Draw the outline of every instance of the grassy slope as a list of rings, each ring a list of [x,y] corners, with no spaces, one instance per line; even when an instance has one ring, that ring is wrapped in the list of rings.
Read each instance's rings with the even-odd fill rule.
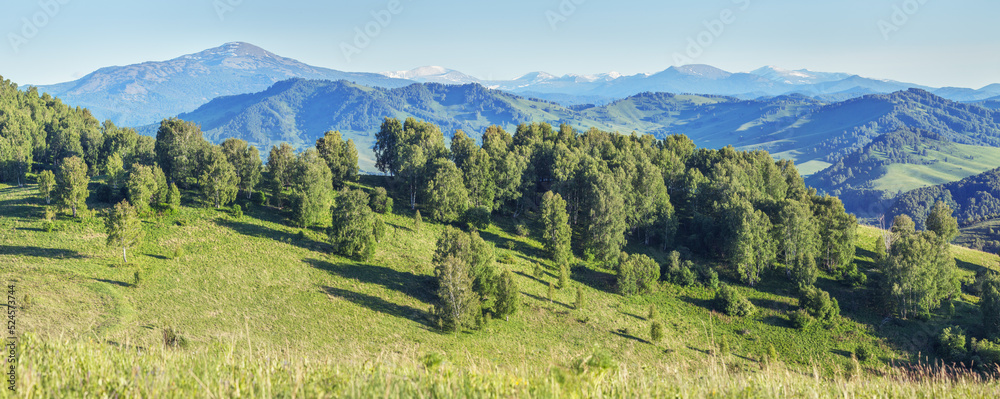
[[[177,328],[195,350],[237,345],[249,354],[276,353],[294,358],[331,359],[334,365],[357,366],[388,356],[413,363],[428,353],[442,353],[455,366],[536,375],[597,350],[607,351],[628,370],[663,370],[678,364],[702,364],[714,358],[706,353],[716,341],[727,340],[733,349],[724,366],[731,370],[757,371],[756,359],[771,343],[791,370],[810,371],[815,363],[823,376],[835,375],[847,365],[849,353],[861,343],[873,347],[875,356],[865,367],[882,368],[885,361],[909,358],[924,348],[905,345],[912,329],[922,328],[909,321],[880,326],[881,316],[868,313],[863,305],[868,293],[851,292],[824,275],[819,284],[839,298],[847,319],[831,330],[817,324],[802,332],[790,328],[783,313],[798,303],[788,284],[775,282],[742,291],[761,309],[752,319],[733,319],[710,310],[712,293],[707,288],[665,285],[657,294],[627,299],[609,292],[613,277],[608,271],[588,266],[573,268],[573,285],[583,287],[587,303],[583,310],[572,309],[574,290],[557,291],[554,304],[545,299],[548,281],[555,280],[550,266],[543,283],[529,276],[540,254],[538,241],[509,234],[511,222],[505,219],[481,234],[496,245],[499,257],[511,256],[525,307],[508,321],[495,321],[482,331],[452,335],[438,333],[426,313],[432,299],[428,286],[433,271],[429,260],[440,225],[425,222],[423,231],[415,232],[407,210],[385,218],[393,228],[371,262],[359,263],[331,255],[323,233],[287,228],[271,209],[252,207],[242,220],[233,220],[228,213],[211,209],[185,207],[177,215],[146,219],[144,244],[132,253],[133,265],[118,266],[118,251],[104,246],[103,227],[98,220],[76,221],[62,217],[53,233],[41,231],[40,208],[31,188],[0,187],[0,281],[16,283],[20,294],[30,294],[35,304],[18,316],[21,329],[51,341],[61,338],[154,348],[162,346],[160,332],[163,327]],[[649,304],[657,305],[666,323],[666,340],[655,345],[648,342],[649,322],[643,319]],[[960,250],[963,268],[996,267],[997,257]],[[862,247],[874,242],[874,231],[862,229]],[[131,284],[135,269],[142,268],[143,281],[137,288]],[[959,305],[959,317],[972,318],[975,309]],[[169,259],[177,246],[185,252],[179,260]],[[858,261],[867,262],[866,251],[861,250]]]
[[[927,165],[907,164],[894,164],[889,166],[886,174],[874,181],[872,186],[876,189],[892,192],[902,191],[904,192],[918,188],[942,184],[958,180],[1000,167],[1000,148],[987,147],[957,144],[952,144],[944,151],[927,150],[927,156],[921,155],[916,156],[921,160],[935,162]]]

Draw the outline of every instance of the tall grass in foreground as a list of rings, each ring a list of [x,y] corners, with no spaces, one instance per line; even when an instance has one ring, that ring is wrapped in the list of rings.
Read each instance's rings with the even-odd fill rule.
[[[146,397],[169,398],[208,397],[275,397],[300,398],[347,397],[676,397],[922,397],[947,398],[1000,398],[1000,384],[992,378],[947,368],[922,367],[889,370],[881,375],[819,377],[819,372],[801,374],[773,365],[754,372],[732,373],[719,360],[676,364],[662,363],[635,370],[615,363],[606,355],[594,354],[548,366],[526,366],[506,368],[452,367],[437,353],[413,359],[389,352],[373,359],[325,359],[291,358],[273,350],[255,352],[236,343],[199,349],[135,348],[126,343],[112,344],[105,343],[45,340],[27,334],[21,341],[21,356],[17,364],[17,394],[4,389],[0,397],[53,398],[84,397]]]

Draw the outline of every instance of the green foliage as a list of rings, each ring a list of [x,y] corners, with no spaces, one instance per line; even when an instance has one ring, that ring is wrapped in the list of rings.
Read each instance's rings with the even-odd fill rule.
[[[232,212],[233,218],[238,220],[243,218],[244,214],[241,206],[237,204],[235,204],[234,206],[233,204]]]
[[[336,248],[337,252],[345,256],[361,260],[368,260],[373,256],[377,245],[375,230],[376,215],[369,207],[369,196],[361,190],[347,190],[346,188],[340,191],[335,205],[332,209],[332,225],[329,230],[330,243]]]
[[[435,275],[438,283],[437,300],[434,309],[442,328],[448,331],[458,331],[464,328],[474,328],[476,318],[480,313],[480,305],[476,293],[473,291],[471,273],[468,263],[464,260],[450,254],[441,259],[435,259]]]
[[[868,360],[872,356],[870,350],[868,346],[864,344],[859,344],[856,348],[853,353],[857,360],[864,362]]]
[[[655,304],[650,304],[649,308],[648,309],[646,319],[649,320],[658,320],[660,317],[659,312]]]
[[[170,209],[176,210],[180,207],[181,201],[181,194],[176,184],[174,183],[170,183],[169,191],[167,193],[166,198],[166,202]]]
[[[940,306],[941,300],[957,293],[959,285],[957,280],[955,263],[949,244],[942,237],[932,231],[917,233],[913,220],[905,216],[897,216],[892,227],[893,240],[886,259],[880,265],[884,276],[880,289],[890,306],[894,307],[901,316],[926,314]],[[935,222],[941,224],[945,222]]]
[[[559,264],[558,287],[560,289],[568,288],[570,286],[571,274],[570,267],[568,263]]]
[[[805,309],[809,314],[818,319],[824,321],[829,321],[834,319],[839,315],[840,309],[836,298],[832,298],[829,293],[813,286],[800,286],[799,303],[802,309]]]
[[[156,135],[154,150],[157,162],[164,171],[171,183],[186,184],[188,178],[197,177],[197,172],[201,166],[199,162],[202,153],[211,145],[204,139],[201,131],[197,124],[174,118],[162,120]],[[209,165],[216,160],[212,159],[207,161]]]
[[[773,364],[779,360],[779,356],[777,351],[773,344],[769,343],[764,356],[764,363],[769,364]]]
[[[855,254],[856,247],[854,243],[857,235],[857,220],[855,216],[847,213],[842,202],[835,197],[825,196],[812,196],[813,218],[818,224],[819,240],[819,259],[822,267],[831,272],[850,266]]]
[[[818,269],[814,258],[810,257],[804,257],[806,258],[797,260],[791,267],[791,273],[793,285],[798,286],[812,286],[816,282],[818,275]]]
[[[334,200],[334,194],[331,173],[326,163],[315,150],[309,149],[300,154],[292,166],[293,174],[291,179],[293,194],[295,198],[294,219],[299,227],[322,226],[326,224],[329,219],[329,212]],[[368,208],[368,198],[366,194],[363,206]]]
[[[162,329],[162,334],[164,346],[171,349],[176,348],[183,348],[187,347],[187,341],[184,337],[180,335],[178,331],[171,327],[166,328]]]
[[[714,269],[709,269],[707,273],[707,277],[705,280],[705,284],[709,289],[714,290],[718,289],[720,283],[718,274]]]
[[[967,354],[966,345],[966,338],[965,331],[958,326],[944,328],[936,338],[935,349],[939,357],[946,360],[958,362],[964,360]]]
[[[233,138],[230,138],[223,141],[220,146],[223,152],[226,156],[229,162],[234,168],[239,179],[238,187],[246,193],[249,200],[254,189],[260,181],[262,176],[262,163],[259,151],[255,146],[249,144],[245,141]]]
[[[664,328],[662,323],[658,321],[652,321],[650,329],[650,336],[652,342],[657,343],[663,340],[664,334]]]
[[[142,237],[142,224],[138,217],[136,208],[124,200],[108,211],[106,218],[105,225],[107,233],[107,246],[112,246],[122,249],[123,262],[128,263],[127,253],[127,249],[138,245]]]
[[[121,157],[118,153],[113,153],[105,162],[105,173],[108,178],[107,183],[113,188],[113,192],[117,193],[123,178],[124,173],[125,173],[123,161]]]
[[[714,301],[716,309],[723,312],[728,315],[738,317],[749,317],[756,311],[756,307],[747,299],[733,287],[725,284],[721,284],[719,289],[716,293]]]
[[[478,206],[467,210],[464,216],[466,223],[478,229],[485,229],[491,224],[490,215],[490,211],[486,207]]]
[[[545,193],[542,199],[542,203],[541,216],[544,227],[543,242],[547,253],[552,260],[557,264],[561,264],[569,262],[572,258],[571,245],[572,230],[569,224],[569,217],[566,211],[566,203],[559,194],[554,194],[550,191]]]
[[[814,219],[808,203],[787,199],[782,204],[778,215],[779,223],[779,233],[782,238],[780,250],[783,255],[785,265],[795,270],[797,283],[808,283],[808,280],[815,280],[815,259],[819,253],[820,240],[819,225]]]
[[[370,206],[375,212],[383,214],[392,213],[393,203],[393,199],[389,197],[386,189],[382,187],[377,187],[372,193]]]
[[[600,169],[595,162],[591,162],[578,173],[582,173],[584,206],[582,210],[585,222],[583,226],[584,248],[592,253],[595,259],[607,265],[621,264],[619,257],[621,248],[625,245],[625,238],[624,234],[627,227],[624,202],[620,189],[614,180],[609,171]]]
[[[641,254],[622,255],[621,260],[616,269],[616,285],[618,294],[629,296],[644,293],[649,293],[653,291],[660,276],[660,269],[658,264],[653,259]]]
[[[544,275],[544,270],[541,265],[540,263],[536,262],[535,261],[532,275],[537,279],[541,279]]]
[[[234,167],[229,162],[221,148],[213,146],[206,152],[205,167],[199,178],[203,199],[205,203],[218,209],[229,204],[235,200],[237,195],[238,190],[239,180]]]
[[[358,177],[358,153],[352,139],[343,140],[339,131],[329,131],[316,141],[316,149],[322,159],[324,159],[328,167],[332,174],[332,184],[337,187],[348,181],[357,181]]]
[[[731,256],[736,265],[741,281],[753,287],[758,282],[763,271],[772,264],[776,257],[775,242],[771,236],[772,225],[768,216],[759,210],[755,211],[751,205],[744,201],[736,202],[734,210],[730,210],[737,216],[737,224],[735,234],[734,251]]]
[[[805,329],[815,321],[814,317],[808,312],[804,309],[801,308],[794,311],[789,311],[788,316],[789,320],[793,327],[800,330]]]
[[[141,284],[143,280],[142,279],[141,270],[136,269],[133,273],[133,287],[134,287],[138,288]]]
[[[291,185],[293,181],[296,157],[293,149],[289,144],[282,142],[280,145],[272,147],[269,154],[267,166],[268,175],[267,184],[271,191],[271,198],[275,206],[281,208],[283,205],[284,192],[285,188]]]
[[[55,176],[51,170],[44,170],[39,172],[37,176],[38,190],[40,197],[44,199],[46,204],[47,205],[51,204],[51,195],[56,186]]]
[[[431,212],[431,217],[439,221],[447,223],[454,222],[464,215],[469,206],[468,193],[463,183],[462,175],[454,163],[446,159],[436,159],[429,166],[431,172],[429,181],[425,189],[426,206]]]
[[[982,293],[980,301],[980,306],[984,331],[986,336],[1000,338],[1000,277],[994,273],[990,273],[985,279],[982,285]]]
[[[88,169],[82,158],[76,157],[70,157],[62,160],[59,166],[58,172],[56,176],[56,194],[61,207],[72,210],[72,216],[77,218],[79,211],[87,211],[86,200],[89,195],[87,185],[89,184]]]
[[[148,166],[137,164],[132,165],[126,186],[128,191],[128,198],[130,202],[140,214],[144,212],[148,209],[153,201],[153,196],[158,190],[156,178],[152,168]]]
[[[582,288],[578,286],[576,292],[576,298],[574,302],[574,309],[580,310],[584,308],[584,296]]]
[[[497,296],[496,303],[494,307],[494,311],[497,317],[506,317],[515,314],[520,307],[520,303],[521,292],[512,272],[508,269],[504,269],[500,275],[497,285]]]
[[[975,357],[979,359],[980,364],[989,364],[996,365],[1000,364],[1000,341],[984,339],[982,340],[977,340],[976,338],[972,338],[970,348],[973,353],[975,353]]]

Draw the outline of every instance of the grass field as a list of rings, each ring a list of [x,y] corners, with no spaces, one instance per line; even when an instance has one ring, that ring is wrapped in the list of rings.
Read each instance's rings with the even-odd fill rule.
[[[555,280],[554,269],[541,259],[541,246],[534,238],[513,235],[515,221],[501,218],[480,234],[496,246],[498,258],[515,273],[522,292],[523,309],[508,320],[495,320],[481,330],[456,334],[440,333],[430,318],[433,247],[443,226],[426,222],[420,232],[414,231],[409,209],[384,217],[391,229],[371,261],[362,263],[332,255],[324,231],[288,228],[283,211],[250,205],[242,219],[235,219],[228,211],[186,206],[173,215],[150,215],[144,220],[144,244],[131,252],[129,265],[120,265],[120,250],[106,247],[101,218],[73,219],[61,214],[53,232],[43,231],[42,208],[31,187],[0,186],[0,284],[16,286],[18,300],[29,295],[31,304],[17,313],[17,329],[25,335],[18,367],[18,389],[45,397],[80,396],[72,392],[118,392],[133,396],[242,396],[365,396],[384,391],[386,396],[446,396],[575,395],[644,396],[707,396],[716,389],[725,396],[869,396],[881,389],[907,396],[916,392],[997,393],[997,385],[899,376],[891,364],[916,361],[930,349],[929,337],[950,321],[939,316],[927,323],[908,320],[884,321],[884,315],[869,310],[872,292],[852,290],[823,274],[818,285],[839,298],[844,318],[834,326],[814,325],[802,332],[792,328],[785,315],[798,307],[795,294],[781,269],[754,289],[739,287],[760,310],[752,319],[730,318],[711,309],[711,289],[664,284],[651,295],[627,298],[611,293],[612,273],[580,261],[572,270],[573,288],[557,291],[553,302],[546,299],[548,282]],[[957,257],[964,274],[997,266],[997,256],[960,249]],[[667,329],[664,341],[650,343],[648,306],[656,305]],[[862,228],[857,262],[868,268],[876,231]],[[175,328],[188,344],[184,349],[163,349],[162,330]],[[958,319],[970,323],[978,314],[971,297],[958,305]],[[851,354],[861,344],[874,354],[855,374]],[[765,368],[758,360],[771,344],[778,350],[779,362]],[[581,310],[572,306],[577,285],[584,291],[585,305]],[[531,277],[535,262],[542,262],[548,272],[541,280]],[[662,259],[664,254],[642,247],[628,248]],[[604,365],[578,366],[581,359],[596,358]],[[714,351],[723,340],[731,349],[725,356]]]

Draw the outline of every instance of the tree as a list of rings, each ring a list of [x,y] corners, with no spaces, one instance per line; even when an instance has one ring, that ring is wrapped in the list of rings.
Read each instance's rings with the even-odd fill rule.
[[[416,198],[418,186],[423,176],[424,170],[427,164],[427,159],[422,148],[417,145],[407,145],[399,151],[398,160],[395,162],[399,165],[396,173],[405,181],[409,188],[411,209],[415,209],[416,203]]]
[[[835,197],[825,196],[812,196],[814,218],[819,225],[818,229],[820,237],[819,253],[821,260],[821,264],[826,270],[831,272],[845,268],[853,261],[856,249],[855,240],[857,236],[857,230],[858,224],[855,216],[847,213],[842,202]]]
[[[143,165],[136,164],[132,165],[130,175],[126,185],[128,192],[128,198],[137,213],[141,213],[148,209],[152,200],[153,195],[157,190],[155,176],[151,167]]]
[[[329,235],[331,244],[336,248],[337,252],[345,256],[361,260],[368,260],[373,256],[377,245],[377,238],[375,234],[375,221],[377,217],[368,205],[369,201],[368,195],[360,190],[349,190],[345,188],[340,191],[332,211],[332,224]]]
[[[50,170],[44,170],[37,175],[38,191],[40,196],[45,199],[46,205],[51,204],[51,195],[56,185],[55,175]]]
[[[435,160],[431,166],[432,176],[426,187],[426,204],[433,218],[439,221],[447,223],[457,221],[467,211],[469,203],[467,190],[464,186],[461,173],[452,161],[442,158]]]
[[[162,170],[157,164],[152,167],[152,172],[155,183],[155,188],[151,200],[151,204],[159,204],[168,203],[167,199],[169,187],[165,173]]]
[[[734,288],[726,284],[722,284],[717,292],[714,300],[717,309],[731,316],[744,317],[751,316],[756,310],[755,306]]]
[[[984,332],[987,337],[993,337],[1000,338],[1000,277],[995,274],[991,273],[983,285],[980,306],[982,312]]]
[[[736,205],[733,211],[738,223],[735,232],[734,252],[732,258],[736,265],[742,282],[752,286],[759,282],[761,274],[774,261],[776,254],[774,241],[771,236],[772,225],[769,217],[760,210],[755,210],[748,202],[742,201]]]
[[[247,195],[247,199],[250,199],[254,188],[261,179],[262,167],[262,163],[259,151],[255,146],[249,145],[246,141],[233,138],[228,138],[220,145],[228,160],[233,166],[239,179],[239,188],[245,191]]]
[[[941,300],[955,294],[958,288],[954,260],[950,253],[950,246],[935,231],[916,232],[914,222],[908,216],[902,215],[895,218],[892,228],[893,240],[885,261],[880,264],[884,276],[881,289],[890,306],[895,307],[904,319],[911,314],[925,315],[939,306]]]
[[[398,155],[403,143],[403,127],[398,119],[390,118],[386,117],[376,135],[376,143],[374,147],[374,151],[376,158],[376,166],[380,171],[394,176],[399,172]]]
[[[660,267],[654,260],[645,255],[639,254],[633,254],[629,255],[621,255],[619,264],[616,269],[616,284],[619,295],[632,295],[652,292],[660,276]]]
[[[457,167],[464,170],[465,163],[480,149],[476,144],[475,139],[468,137],[463,130],[457,130],[453,136],[451,142],[451,152],[452,158]]]
[[[800,286],[799,305],[808,312],[813,317],[819,320],[829,321],[838,316],[840,311],[838,301],[830,296],[829,293],[813,286]]]
[[[206,159],[206,167],[199,179],[205,202],[217,208],[227,205],[236,199],[239,181],[234,168],[229,162],[219,147],[212,147],[208,153]]]
[[[316,143],[316,148],[321,158],[325,160],[332,174],[332,182],[334,186],[339,187],[346,181],[356,181],[358,177],[358,153],[355,147],[353,140],[342,140],[341,135],[339,131],[328,131]]]
[[[595,163],[591,163],[582,171],[583,189],[583,198],[585,198],[585,206],[584,249],[599,261],[609,264],[615,264],[625,241],[626,220],[624,203],[620,188],[615,182],[609,173],[600,171]]]
[[[392,213],[393,205],[393,199],[389,197],[386,189],[382,187],[377,187],[372,193],[370,206],[375,212],[384,214],[388,213]]]
[[[268,161],[268,167],[269,177],[268,182],[272,192],[272,196],[277,202],[279,209],[282,205],[283,190],[292,183],[292,171],[295,160],[294,149],[286,143],[282,143],[278,146],[274,146],[270,151]]]
[[[199,166],[199,155],[209,144],[204,138],[198,125],[175,118],[163,120],[157,132],[154,150],[157,162],[163,169],[169,180],[180,185],[185,185],[189,177],[195,177]]]
[[[292,179],[293,192],[296,199],[295,215],[294,219],[299,226],[305,227],[315,225],[323,225],[327,223],[331,205],[333,204],[333,181],[326,161],[321,158],[316,150],[310,149],[301,153],[293,166]]]
[[[178,209],[181,203],[181,194],[176,184],[170,182],[169,190],[166,196],[166,204],[173,210]]]
[[[550,191],[543,194],[542,203],[541,216],[544,227],[543,242],[546,251],[555,264],[560,265],[568,262],[572,259],[571,242],[572,232],[566,207],[566,203],[559,194],[554,194]]]
[[[460,258],[450,255],[436,262],[435,273],[438,285],[438,289],[436,293],[437,299],[434,309],[434,314],[438,317],[442,328],[449,331],[458,331],[464,328],[473,328],[480,306],[475,293],[472,288],[472,282],[468,264]]]
[[[469,193],[470,200],[475,207],[484,207],[491,211],[495,208],[496,188],[493,173],[493,162],[486,151],[474,146],[472,151],[460,167],[463,173],[465,185]]]
[[[89,195],[87,185],[89,184],[88,169],[82,158],[75,156],[69,158],[63,159],[56,177],[57,183],[56,192],[61,206],[71,210],[73,217],[77,217],[79,210],[86,210],[86,200]]]
[[[520,307],[520,289],[518,286],[513,274],[509,269],[504,269],[500,276],[497,285],[497,297],[495,307],[495,312],[498,317],[503,317],[507,318],[511,315],[517,312]]]
[[[663,324],[659,321],[653,321],[651,324],[650,336],[652,342],[657,343],[661,341],[664,337],[664,329]]]
[[[108,158],[105,164],[105,169],[109,184],[112,188],[114,193],[118,193],[120,183],[121,183],[124,173],[123,161],[121,157],[117,152]]]
[[[138,245],[142,236],[141,222],[138,217],[136,208],[131,205],[127,201],[123,200],[108,212],[105,223],[108,235],[107,240],[107,245],[122,248],[123,262],[127,264],[127,249]]]
[[[816,258],[819,246],[819,236],[817,225],[814,221],[808,204],[791,199],[786,199],[780,205],[780,209],[778,214],[780,237],[778,241],[779,248],[784,257],[784,263],[790,270],[795,267],[797,262],[802,262],[809,257]]]

